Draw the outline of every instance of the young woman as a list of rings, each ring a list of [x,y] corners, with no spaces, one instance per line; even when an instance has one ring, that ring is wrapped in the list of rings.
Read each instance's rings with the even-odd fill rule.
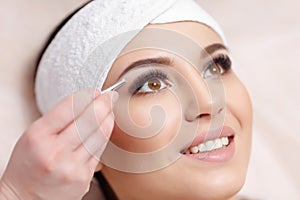
[[[130,1],[93,1],[85,6],[70,19],[56,35],[45,52],[38,67],[36,83],[37,102],[43,116],[31,126],[17,144],[2,182],[2,188],[20,199],[80,199],[88,190],[90,181],[94,172],[99,171],[95,176],[102,194],[107,199],[235,199],[244,182],[247,169],[251,143],[252,112],[250,99],[246,90],[231,68],[230,57],[223,34],[215,22],[192,0],[186,0],[158,2],[153,0],[138,2]],[[121,83],[115,92],[100,92],[92,88],[99,88],[103,91],[116,83]],[[18,153],[25,149],[30,156],[27,162],[22,160]],[[17,163],[23,165],[25,174],[12,170]],[[89,194],[84,198],[92,199]],[[95,199],[103,198],[100,194]]]

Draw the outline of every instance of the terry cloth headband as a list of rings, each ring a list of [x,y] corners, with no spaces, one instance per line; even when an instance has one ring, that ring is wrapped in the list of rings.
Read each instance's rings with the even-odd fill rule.
[[[221,30],[215,20],[209,15],[193,0],[145,0],[141,1],[133,0],[93,0],[77,12],[61,29],[56,35],[47,48],[40,61],[36,75],[35,90],[36,97],[39,110],[43,114],[65,97],[82,89],[91,88],[101,88],[113,63],[126,45],[149,23],[154,24],[184,21],[193,21],[205,24],[215,30],[225,42],[225,38]],[[98,60],[96,65],[85,65],[86,61],[96,48],[99,53],[93,58]],[[126,37],[116,37],[125,33]],[[113,38],[117,38],[108,43],[105,43]]]

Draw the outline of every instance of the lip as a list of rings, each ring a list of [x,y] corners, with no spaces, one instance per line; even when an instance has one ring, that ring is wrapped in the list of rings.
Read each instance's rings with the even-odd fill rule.
[[[198,145],[205,142],[209,140],[212,140],[223,137],[230,137],[230,143],[225,147],[209,152],[200,153],[194,154],[183,154],[183,155],[194,159],[206,161],[211,162],[224,162],[229,160],[234,156],[235,152],[235,140],[234,142],[235,136],[234,138],[235,133],[233,129],[231,127],[227,126],[226,126],[221,127],[221,128],[204,132],[195,138],[191,144],[187,147],[184,149],[188,149],[189,147]]]

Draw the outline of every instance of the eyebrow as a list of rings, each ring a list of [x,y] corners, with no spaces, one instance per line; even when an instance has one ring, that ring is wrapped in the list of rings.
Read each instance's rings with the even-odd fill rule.
[[[172,63],[171,59],[168,57],[160,57],[162,56],[154,58],[149,58],[136,61],[131,64],[123,71],[119,77],[119,78],[121,77],[126,73],[132,69],[136,67],[140,67],[140,66],[153,64],[162,65],[171,65]]]
[[[210,55],[214,53],[215,51],[220,50],[227,50],[228,52],[228,48],[222,44],[220,43],[215,43],[213,44],[212,44],[204,48],[204,51]]]
[[[159,57],[149,58],[136,61],[132,63],[122,72],[118,78],[118,79],[124,75],[126,73],[132,69],[136,67],[139,67],[145,65],[156,64],[167,65],[171,65],[172,63],[172,62],[171,58],[167,57],[161,57],[161,56]],[[214,43],[204,48],[203,52],[200,53],[206,55],[210,55],[219,50],[228,50],[228,48],[222,44],[220,43]]]

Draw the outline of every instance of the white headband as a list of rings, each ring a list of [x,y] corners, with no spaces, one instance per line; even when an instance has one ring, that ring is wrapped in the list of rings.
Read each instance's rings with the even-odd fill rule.
[[[196,21],[207,25],[216,31],[225,43],[225,38],[220,28],[213,18],[209,15],[193,0],[144,0],[140,1],[134,0],[94,0],[88,4],[76,13],[57,34],[46,50],[39,64],[36,77],[35,90],[38,107],[42,115],[46,112],[63,98],[81,89],[90,88],[101,88],[113,63],[124,47],[149,23],[153,24],[183,21]],[[85,65],[86,61],[95,49],[101,47],[100,53],[94,58],[98,60],[97,64]],[[109,45],[105,45],[105,41],[127,32],[131,32],[124,37],[110,42]],[[101,77],[97,76],[101,73]]]

